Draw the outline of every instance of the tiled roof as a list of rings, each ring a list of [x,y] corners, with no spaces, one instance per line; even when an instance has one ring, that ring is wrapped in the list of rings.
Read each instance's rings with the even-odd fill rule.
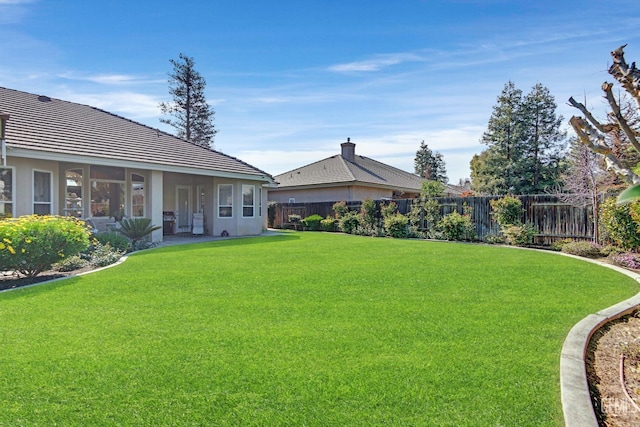
[[[372,185],[419,192],[423,181],[421,177],[363,156],[356,155],[353,162],[348,161],[341,155],[336,155],[325,159],[273,177],[279,183],[278,188],[303,187],[342,184],[359,184]]]
[[[42,152],[81,156],[105,159],[113,159],[198,170],[205,174],[216,174],[211,171],[233,174],[251,175],[263,180],[272,180],[270,175],[240,160],[217,151],[201,147],[164,132],[94,107],[0,87],[0,111],[11,116],[6,125],[6,140],[8,148],[20,148]]]

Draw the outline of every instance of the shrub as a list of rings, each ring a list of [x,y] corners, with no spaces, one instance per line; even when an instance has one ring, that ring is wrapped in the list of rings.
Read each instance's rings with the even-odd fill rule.
[[[320,221],[320,225],[322,230],[324,231],[331,232],[336,231],[336,221],[335,219],[328,216],[324,219]]]
[[[132,219],[125,219],[120,222],[121,227],[117,230],[131,240],[132,246],[134,249],[138,241],[144,239],[154,231],[161,229],[163,227],[151,225],[151,218],[134,218]]]
[[[513,225],[509,226],[502,230],[506,243],[511,245],[522,246],[532,245],[534,237],[537,233],[535,229],[532,225],[528,224],[521,224],[519,225]]]
[[[490,204],[492,209],[492,214],[494,218],[499,225],[501,229],[504,228],[515,225],[520,225],[522,222],[522,213],[523,215],[522,203],[519,198],[512,196],[507,196],[496,200],[490,200]]]
[[[616,254],[611,256],[610,258],[614,264],[622,267],[634,269],[640,269],[640,254],[628,252],[629,253]]]
[[[308,230],[313,231],[319,231],[321,227],[320,223],[323,219],[321,215],[315,214],[314,214],[307,217],[302,220],[302,223]]]
[[[368,231],[375,230],[377,227],[377,217],[376,212],[377,210],[375,202],[370,198],[366,198],[368,199],[363,200],[361,205],[360,214],[361,218],[360,225]]]
[[[357,213],[353,212],[348,212],[339,218],[339,226],[340,230],[344,232],[349,234],[353,234],[356,229],[360,224],[360,217]]]
[[[123,234],[116,232],[106,232],[104,233],[98,233],[95,237],[100,243],[104,245],[109,244],[113,248],[120,251],[124,252],[128,251],[130,247],[130,243],[128,239]]]
[[[68,257],[57,263],[53,265],[53,269],[57,271],[63,272],[67,272],[77,270],[84,267],[88,265],[88,262],[79,255],[74,255]]]
[[[462,215],[457,212],[449,214],[442,218],[438,224],[438,227],[446,240],[453,240],[457,241],[468,240],[472,240],[475,236],[475,227],[471,220],[471,217],[467,215]]]
[[[337,218],[339,219],[346,215],[349,211],[348,207],[347,206],[346,201],[339,201],[341,202],[336,202],[332,207],[336,217]]]
[[[275,202],[271,201],[269,202],[268,203],[268,209],[267,213],[268,221],[268,226],[273,228],[274,226],[275,228],[275,221],[276,217],[277,203]]]
[[[573,241],[567,243],[563,245],[561,250],[562,252],[583,257],[592,258],[597,258],[602,256],[601,245],[593,242],[583,241]]]
[[[381,215],[383,219],[390,216],[395,214],[397,211],[398,207],[396,203],[392,201],[391,200],[388,204],[384,202],[382,202],[380,207]]]
[[[90,252],[88,262],[93,266],[98,267],[102,267],[113,264],[119,260],[125,253],[117,250],[113,248],[108,244],[103,244],[99,242],[95,241],[93,245],[93,250]]]
[[[562,251],[563,246],[569,243],[573,242],[573,240],[569,238],[565,239],[563,239],[552,242],[550,246],[550,249],[554,251]]]
[[[84,222],[75,218],[55,216],[43,216],[31,215],[17,218],[7,219],[0,221],[0,267],[5,270],[13,270],[28,277],[32,277],[51,268],[53,264],[67,257],[76,255],[88,247],[89,243],[89,232]]]
[[[384,227],[386,231],[387,235],[396,238],[406,238],[408,230],[407,231],[408,218],[400,213],[396,213],[396,214],[389,216],[384,219]]]
[[[633,219],[631,215],[631,210],[636,208],[633,205],[640,203],[636,202],[625,204],[617,204],[615,198],[610,198],[601,204],[600,217],[599,223],[607,239],[612,241],[619,246],[627,250],[632,250],[640,247],[640,234],[638,231],[638,225]]]

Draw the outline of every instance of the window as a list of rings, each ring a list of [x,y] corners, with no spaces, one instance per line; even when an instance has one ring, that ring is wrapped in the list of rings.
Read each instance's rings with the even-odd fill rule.
[[[229,218],[233,216],[233,185],[229,184],[220,184],[218,187],[218,216],[221,218]]]
[[[131,213],[132,217],[145,217],[145,177],[141,175],[133,173],[131,176],[131,194],[132,202],[131,207],[132,211]]]
[[[33,213],[39,215],[47,215],[51,214],[52,188],[51,172],[38,171],[34,170],[33,175]]]
[[[259,187],[258,194],[259,200],[258,205],[259,203],[259,216],[262,217],[262,187]]]
[[[66,186],[65,205],[64,212],[66,216],[71,216],[79,218],[83,217],[83,207],[82,200],[83,194],[82,190],[83,182],[83,169],[68,169],[65,174],[66,182]]]
[[[125,190],[125,175],[124,168],[109,167],[101,166],[92,166],[90,171],[91,185],[91,217],[122,217],[124,212]]]
[[[242,185],[243,199],[243,217],[254,217],[255,195],[255,186],[251,185]]]
[[[0,167],[0,219],[13,215],[13,170],[10,168],[4,168]]]

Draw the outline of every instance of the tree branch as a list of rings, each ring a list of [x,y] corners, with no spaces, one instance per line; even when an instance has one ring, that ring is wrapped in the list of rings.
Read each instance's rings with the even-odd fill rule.
[[[569,99],[569,104],[582,112],[589,122],[598,129],[601,133],[608,133],[615,130],[613,126],[609,124],[604,125],[599,122],[583,104],[578,102],[571,96]]]
[[[606,82],[602,84],[602,88],[605,93],[605,97],[609,103],[612,110],[611,116],[622,130],[629,140],[629,141],[638,152],[640,152],[640,144],[636,138],[636,134],[629,126],[626,119],[623,116],[620,108],[616,101],[612,92],[613,84]]]
[[[624,51],[626,44],[611,52],[613,63],[608,71],[625,89],[633,98],[635,100],[638,111],[640,112],[640,70],[637,69],[634,61],[629,67],[624,57]]]
[[[608,168],[618,175],[628,184],[640,184],[640,177],[627,168],[623,166],[613,153],[611,148],[604,143],[604,136],[600,133],[583,118],[574,116],[569,121],[580,141],[594,152],[603,156]]]

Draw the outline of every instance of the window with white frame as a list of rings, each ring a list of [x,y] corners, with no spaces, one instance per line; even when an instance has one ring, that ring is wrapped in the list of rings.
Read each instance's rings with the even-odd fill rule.
[[[259,187],[258,190],[258,194],[259,202],[258,200],[259,210],[259,217],[262,217],[262,187]]]
[[[233,184],[219,184],[218,189],[218,217],[223,218],[231,218],[233,215]]]
[[[255,185],[242,185],[243,203],[243,217],[254,217],[255,199]]]
[[[52,212],[52,172],[33,170],[33,213],[39,215],[50,215]]]
[[[12,168],[6,168],[0,167],[0,219],[6,217],[13,216],[13,204],[14,200],[13,187],[14,189],[13,180],[14,174]]]
[[[131,214],[133,218],[145,217],[145,196],[146,192],[145,187],[145,177],[139,174],[131,173],[131,197],[132,201],[131,208],[132,209]]]

